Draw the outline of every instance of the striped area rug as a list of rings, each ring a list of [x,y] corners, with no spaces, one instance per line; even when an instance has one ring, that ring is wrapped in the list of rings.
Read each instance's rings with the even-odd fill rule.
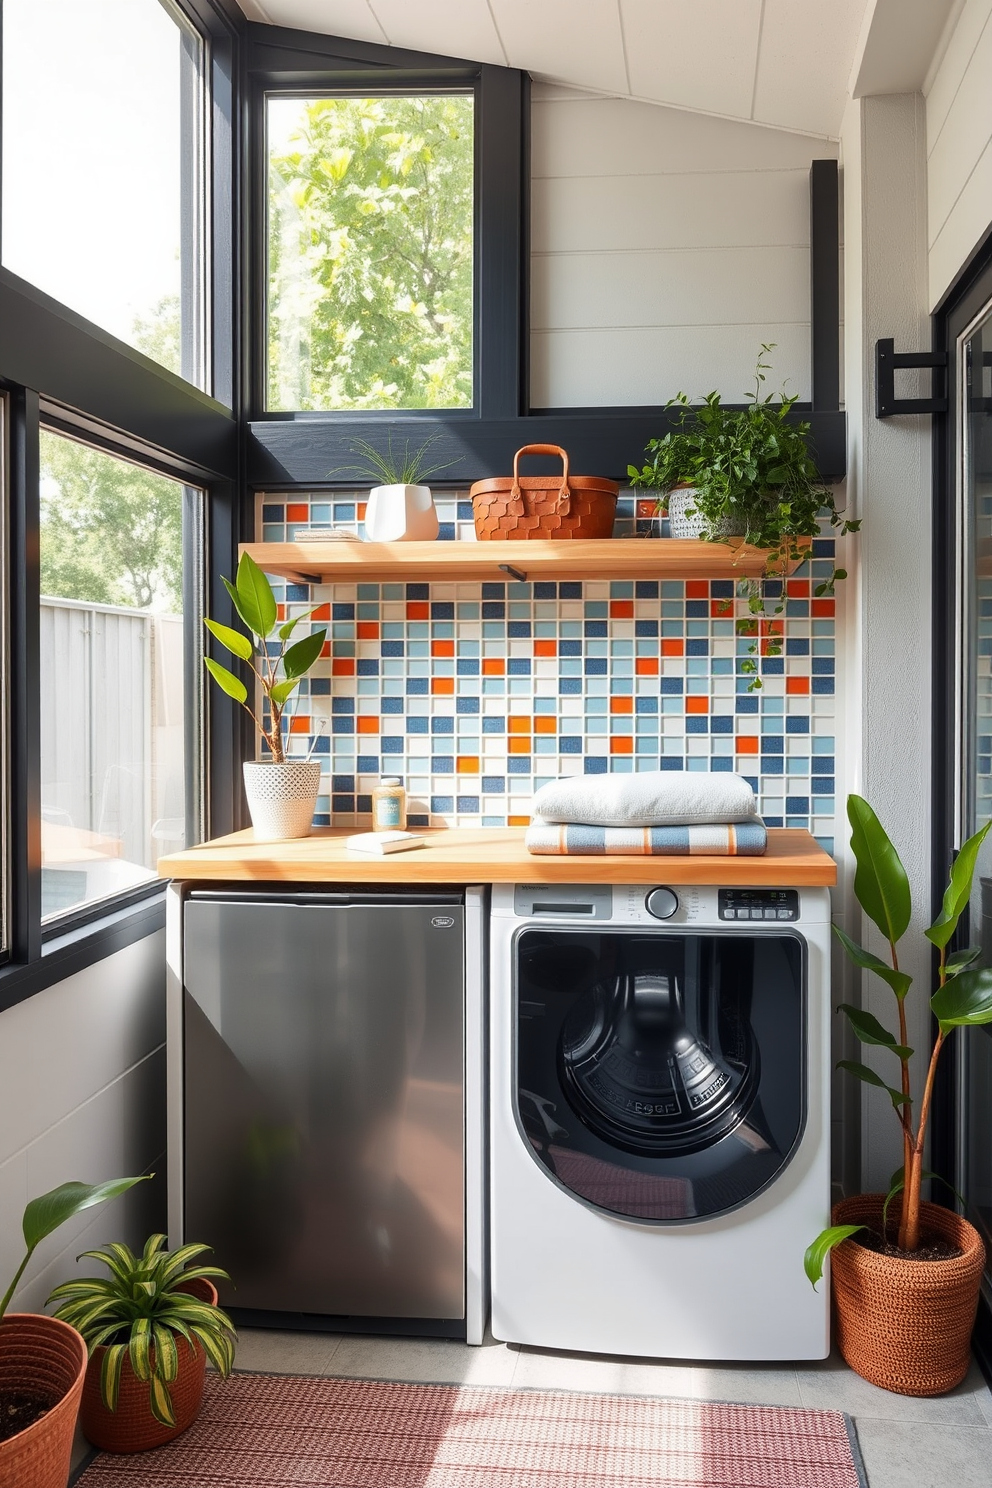
[[[164,1447],[132,1457],[98,1456],[78,1481],[78,1488],[355,1488],[866,1488],[852,1427],[841,1412],[512,1388],[413,1384],[366,1380],[239,1374],[224,1382],[209,1374],[202,1414],[189,1432]]]

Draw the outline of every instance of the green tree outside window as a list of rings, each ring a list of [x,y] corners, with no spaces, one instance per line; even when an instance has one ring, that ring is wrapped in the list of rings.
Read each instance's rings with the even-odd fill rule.
[[[271,410],[292,411],[471,407],[472,401],[474,138],[472,97],[454,94],[368,98],[269,99],[268,322],[268,405]]]

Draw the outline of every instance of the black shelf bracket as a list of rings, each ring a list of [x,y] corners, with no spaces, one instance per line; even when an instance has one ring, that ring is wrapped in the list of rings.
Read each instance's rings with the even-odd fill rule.
[[[881,339],[876,342],[875,369],[875,416],[880,419],[893,416],[944,413],[948,406],[946,396],[937,394],[938,383],[942,388],[944,380],[940,374],[947,368],[947,355],[942,352],[918,353],[894,353],[894,339]],[[932,369],[935,374],[932,383],[932,396],[927,398],[896,399],[895,394],[895,372],[900,369]]]

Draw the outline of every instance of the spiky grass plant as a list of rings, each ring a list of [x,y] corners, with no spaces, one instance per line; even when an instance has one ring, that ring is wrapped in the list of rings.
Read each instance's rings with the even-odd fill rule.
[[[109,1278],[81,1278],[57,1286],[47,1301],[60,1303],[54,1315],[79,1330],[91,1350],[106,1344],[101,1367],[100,1385],[102,1401],[110,1411],[116,1411],[125,1356],[129,1357],[136,1378],[149,1384],[150,1409],[155,1420],[168,1427],[176,1424],[168,1386],[177,1378],[179,1361],[176,1337],[184,1338],[194,1351],[199,1344],[224,1379],[233,1367],[236,1332],[225,1311],[181,1289],[194,1279],[231,1279],[218,1267],[189,1264],[211,1247],[193,1242],[170,1252],[165,1249],[166,1235],[153,1234],[138,1258],[125,1244],[111,1244],[81,1254],[107,1265]]]

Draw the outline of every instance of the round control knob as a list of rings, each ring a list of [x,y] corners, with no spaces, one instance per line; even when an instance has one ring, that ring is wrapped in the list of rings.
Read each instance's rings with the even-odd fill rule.
[[[646,908],[651,915],[660,919],[667,919],[672,917],[679,908],[679,901],[677,896],[671,889],[663,887],[654,888],[646,897]]]

